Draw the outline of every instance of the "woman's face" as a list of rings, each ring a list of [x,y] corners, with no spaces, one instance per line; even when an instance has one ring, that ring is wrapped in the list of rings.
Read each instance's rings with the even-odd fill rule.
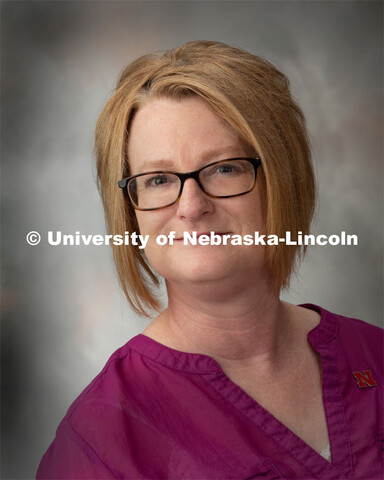
[[[141,235],[151,235],[145,251],[150,265],[169,282],[208,282],[229,279],[236,282],[236,276],[243,280],[263,271],[265,266],[265,248],[260,246],[208,245],[185,245],[182,240],[184,232],[211,233],[237,235],[254,234],[255,231],[263,232],[262,203],[259,180],[251,192],[242,196],[227,198],[210,198],[202,191],[194,179],[186,179],[181,197],[174,205],[158,210],[136,212]],[[155,99],[146,104],[136,113],[131,126],[128,148],[131,175],[158,170],[166,170],[178,172],[190,172],[216,161],[230,158],[250,156],[237,135],[198,97],[178,101],[164,98]],[[172,231],[176,232],[175,244],[157,245],[156,240],[158,235],[167,235]]]

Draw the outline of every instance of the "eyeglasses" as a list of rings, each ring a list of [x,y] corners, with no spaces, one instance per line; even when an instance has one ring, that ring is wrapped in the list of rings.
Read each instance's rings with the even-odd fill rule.
[[[142,173],[122,179],[118,183],[119,187],[126,190],[134,208],[145,211],[164,208],[172,205],[178,201],[181,195],[185,181],[190,178],[194,179],[204,193],[213,198],[225,198],[243,195],[252,191],[256,183],[257,170],[261,163],[260,158],[232,158],[214,162],[194,171],[186,173],[180,173],[169,171],[155,171]]]

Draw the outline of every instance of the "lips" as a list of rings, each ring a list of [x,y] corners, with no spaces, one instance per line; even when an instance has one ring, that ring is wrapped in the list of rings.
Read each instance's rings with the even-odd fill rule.
[[[183,232],[182,236],[176,236],[175,241],[183,241],[184,239],[184,233],[186,233],[190,235],[192,234],[196,234],[197,239],[203,235],[211,236],[210,235],[212,234],[221,236],[230,234],[230,232],[222,232],[211,231],[207,232],[203,232],[199,233],[195,232]]]

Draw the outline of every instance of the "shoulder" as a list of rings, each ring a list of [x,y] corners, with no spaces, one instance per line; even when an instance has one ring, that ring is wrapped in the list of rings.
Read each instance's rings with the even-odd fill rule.
[[[306,304],[302,307],[320,312],[321,318],[320,323],[309,333],[308,338],[311,343],[316,350],[334,350],[335,354],[339,359],[343,358],[353,364],[364,362],[368,364],[373,364],[381,368],[383,364],[384,331],[379,327],[366,322],[362,320],[333,313],[323,308],[310,304]]]
[[[140,404],[144,409],[146,404],[142,399],[147,399],[147,403],[151,403],[151,398],[148,394],[148,390],[156,385],[157,365],[135,347],[139,337],[135,337],[113,353],[102,370],[73,403],[69,409],[65,418],[71,426],[84,437],[92,437],[92,430],[97,425],[99,430],[102,424],[106,430],[111,425],[126,421],[129,416],[131,420],[138,420],[134,413]]]
[[[132,339],[112,354],[101,371],[71,404],[64,418],[64,422],[68,423],[71,428],[81,432],[88,428],[90,423],[90,419],[95,420],[98,415],[102,417],[98,420],[102,421],[108,410],[117,409],[123,398],[129,397],[135,390],[132,386],[143,367],[141,357],[131,347]]]
[[[66,417],[69,421],[76,415],[77,410],[85,404],[88,404],[94,401],[103,399],[107,402],[120,395],[118,391],[122,388],[126,376],[133,373],[136,368],[140,368],[137,362],[139,360],[130,347],[130,341],[113,353],[101,371],[83,391],[72,404],[67,412]]]
[[[363,368],[374,368],[376,372],[382,374],[384,363],[384,330],[377,326],[371,324],[359,319],[346,317],[341,315],[328,314],[336,318],[339,323],[339,328],[337,338],[337,346],[342,354],[349,359],[349,364],[359,370]]]
[[[332,313],[322,308],[322,316],[326,317],[328,321],[335,322],[338,327],[337,334],[342,339],[354,339],[359,341],[368,343],[373,346],[373,345],[382,346],[384,330],[377,326],[360,319],[349,317],[343,315]]]
[[[151,442],[160,442],[166,449],[167,441],[159,433],[154,430],[150,415],[156,401],[156,393],[148,394],[151,388],[156,389],[156,362],[151,362],[149,358],[132,348],[135,344],[135,337],[113,354],[102,370],[72,404],[57,430],[55,439],[44,456],[40,465],[37,478],[146,478],[140,469],[135,470],[135,464],[146,465],[141,456],[151,449]],[[144,470],[148,469],[148,476],[156,477],[149,464]],[[126,476],[127,464],[131,476]],[[140,444],[140,453],[137,449]]]
[[[373,324],[363,320],[338,314],[331,312],[324,308],[313,304],[303,304],[299,306],[320,314],[320,324],[314,329],[322,330],[324,334],[327,326],[328,328],[328,336],[330,335],[335,336],[349,332],[353,335],[361,334],[376,339],[381,338],[384,332],[383,329]]]

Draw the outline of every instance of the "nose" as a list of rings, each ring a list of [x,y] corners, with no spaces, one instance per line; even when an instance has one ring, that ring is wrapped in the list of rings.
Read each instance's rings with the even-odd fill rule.
[[[202,191],[196,180],[189,178],[184,183],[183,189],[179,200],[177,204],[177,215],[181,218],[193,222],[204,216],[205,216],[213,212],[214,206],[212,199]]]

